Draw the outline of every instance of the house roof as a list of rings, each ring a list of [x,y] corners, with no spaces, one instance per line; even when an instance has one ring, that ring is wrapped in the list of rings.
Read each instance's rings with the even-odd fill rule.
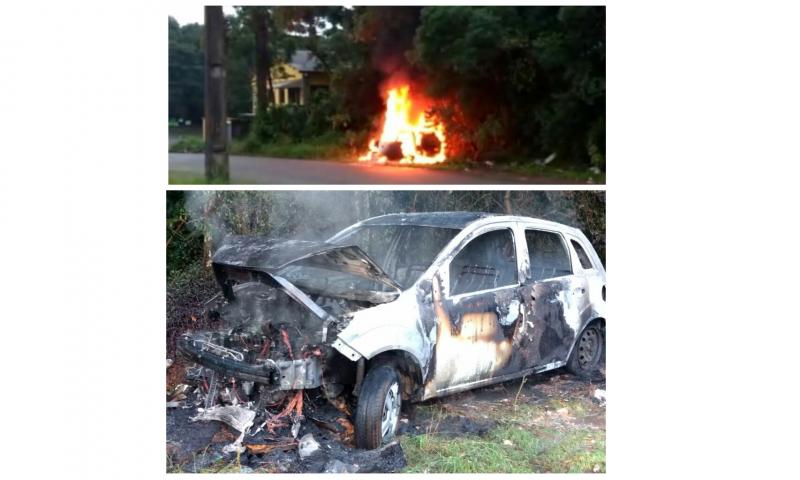
[[[288,63],[301,72],[312,72],[323,71],[322,63],[320,61],[310,50],[296,50]]]

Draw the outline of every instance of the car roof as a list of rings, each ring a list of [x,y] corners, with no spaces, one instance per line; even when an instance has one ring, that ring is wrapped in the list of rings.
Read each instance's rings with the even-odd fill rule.
[[[371,218],[360,222],[361,225],[405,225],[424,226],[462,229],[474,222],[480,219],[493,216],[499,216],[496,214],[477,212],[416,212],[414,213],[403,213],[389,214]]]
[[[573,232],[577,230],[573,227],[559,223],[536,218],[483,212],[462,212],[422,212],[389,214],[371,218],[360,222],[359,226],[382,225],[408,225],[450,228],[462,230],[475,223],[490,223],[506,221],[514,221],[532,224],[542,227],[548,227],[568,232]]]

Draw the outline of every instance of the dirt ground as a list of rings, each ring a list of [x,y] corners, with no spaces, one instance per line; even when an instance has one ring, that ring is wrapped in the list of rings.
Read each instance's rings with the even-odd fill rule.
[[[305,393],[303,412],[305,418],[294,438],[289,424],[270,433],[263,431],[245,436],[243,444],[247,450],[240,454],[223,452],[224,447],[232,443],[239,433],[219,421],[190,421],[197,413],[197,406],[191,406],[192,395],[179,406],[167,409],[167,470],[171,472],[341,473],[350,472],[497,472],[504,471],[605,472],[605,369],[594,380],[582,380],[560,369],[554,371],[421,403],[403,405],[397,440],[379,450],[367,451],[353,448],[352,425],[345,414],[324,400]],[[310,433],[320,448],[303,459],[298,453],[298,440],[303,438]],[[168,370],[168,379],[178,383],[183,366],[178,363]]]

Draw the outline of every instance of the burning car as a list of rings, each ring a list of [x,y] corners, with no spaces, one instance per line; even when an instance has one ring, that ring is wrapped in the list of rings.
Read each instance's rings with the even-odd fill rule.
[[[261,237],[229,237],[213,256],[213,270],[222,292],[208,303],[207,315],[224,322],[224,329],[186,333],[178,340],[179,353],[212,373],[206,407],[214,402],[222,378],[232,382],[235,396],[252,398],[258,411],[286,400],[292,392],[315,389],[332,402],[355,399],[354,424],[357,447],[375,449],[395,435],[402,403],[420,401],[562,367],[583,376],[595,373],[605,352],[605,270],[593,247],[580,230],[557,223],[526,217],[466,212],[392,214],[371,218],[349,227],[323,242],[269,240]]]

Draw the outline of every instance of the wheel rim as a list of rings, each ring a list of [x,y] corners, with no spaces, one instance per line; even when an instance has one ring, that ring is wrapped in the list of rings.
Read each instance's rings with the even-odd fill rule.
[[[381,425],[382,438],[385,440],[392,437],[395,431],[399,416],[400,409],[399,384],[395,382],[390,387],[387,392],[384,402]]]
[[[600,347],[599,334],[595,328],[587,328],[581,336],[578,347],[578,362],[580,367],[584,369],[593,365],[596,360]]]

